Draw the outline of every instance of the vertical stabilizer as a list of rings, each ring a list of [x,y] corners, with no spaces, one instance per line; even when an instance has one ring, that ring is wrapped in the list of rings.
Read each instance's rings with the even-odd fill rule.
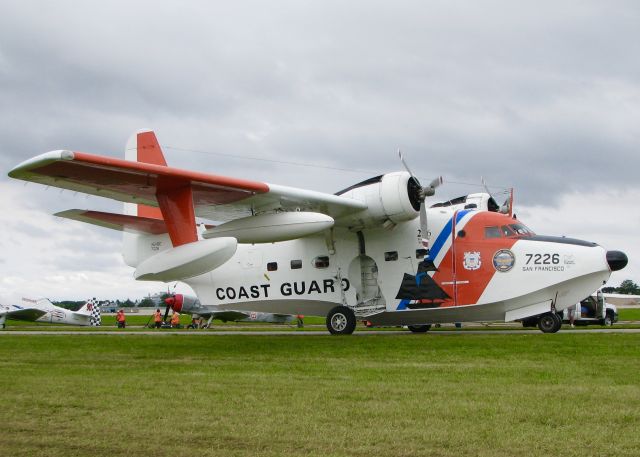
[[[89,326],[101,326],[101,314],[99,302],[94,298],[88,300],[82,308],[77,313],[88,315],[89,317]]]
[[[147,163],[164,166],[168,166],[154,132],[148,129],[143,129],[134,133],[127,142],[125,149],[125,159],[130,161]],[[159,236],[134,234],[125,232],[123,236],[123,258],[126,264],[132,267],[137,267],[140,262],[157,251],[159,246],[166,245],[168,240],[167,235]],[[163,219],[162,214],[159,208],[145,205],[130,203],[124,203],[124,213],[128,215],[159,219]]]
[[[131,136],[128,141],[125,150],[125,159],[130,161],[146,163],[163,166],[167,166],[164,156],[155,134],[152,130],[144,129],[138,131]],[[130,203],[125,203],[125,214],[158,219],[162,219],[162,215],[159,208],[150,206]]]

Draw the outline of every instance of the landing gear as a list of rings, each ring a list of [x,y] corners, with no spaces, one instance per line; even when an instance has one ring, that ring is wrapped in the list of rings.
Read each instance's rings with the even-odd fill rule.
[[[613,319],[610,313],[607,313],[605,317],[602,322],[602,325],[609,327],[613,325]]]
[[[328,314],[326,320],[326,326],[330,333],[336,335],[349,335],[354,332],[356,325],[356,320],[354,312],[349,308],[345,306],[335,306]]]
[[[545,313],[539,317],[538,322],[538,328],[544,333],[555,333],[561,328],[562,322],[560,316],[555,313]]]
[[[408,325],[407,327],[411,332],[416,333],[426,333],[431,327],[430,323],[426,325]]]

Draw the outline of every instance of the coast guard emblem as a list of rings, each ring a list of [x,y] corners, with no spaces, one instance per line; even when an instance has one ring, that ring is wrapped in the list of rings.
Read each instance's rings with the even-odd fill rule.
[[[464,252],[463,265],[465,269],[470,270],[476,270],[480,268],[482,263],[481,264],[480,252]]]

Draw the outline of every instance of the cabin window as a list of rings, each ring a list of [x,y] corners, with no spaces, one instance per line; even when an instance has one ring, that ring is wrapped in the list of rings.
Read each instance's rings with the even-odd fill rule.
[[[463,238],[466,236],[466,232],[464,230],[460,230],[458,233],[458,237]]]
[[[428,249],[417,249],[416,252],[416,257],[417,259],[421,259],[428,255],[429,251]]]
[[[291,260],[291,269],[301,269],[302,267],[302,260]]]
[[[327,256],[317,256],[317,257],[313,259],[312,263],[315,268],[323,269],[329,267],[329,257]]]
[[[390,252],[385,252],[384,255],[385,261],[397,261],[398,259],[398,252],[396,251],[388,251]]]
[[[496,226],[491,226],[493,227],[485,227],[485,238],[499,238],[501,237],[501,233],[500,229]]]
[[[267,263],[267,271],[277,271],[278,267],[277,262],[271,262]]]

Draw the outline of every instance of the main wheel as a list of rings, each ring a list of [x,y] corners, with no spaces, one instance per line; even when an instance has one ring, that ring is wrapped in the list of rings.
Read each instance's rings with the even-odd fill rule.
[[[430,323],[425,325],[408,325],[407,327],[411,332],[416,333],[426,333],[431,327]]]
[[[562,324],[561,318],[555,313],[545,313],[539,317],[538,322],[538,328],[544,333],[556,333],[560,328]]]
[[[610,313],[607,313],[603,321],[602,325],[609,327],[613,325],[613,319]]]
[[[355,315],[351,309],[345,306],[337,306],[328,313],[326,320],[326,326],[330,333],[336,335],[348,335],[354,332],[356,325],[356,320]]]

